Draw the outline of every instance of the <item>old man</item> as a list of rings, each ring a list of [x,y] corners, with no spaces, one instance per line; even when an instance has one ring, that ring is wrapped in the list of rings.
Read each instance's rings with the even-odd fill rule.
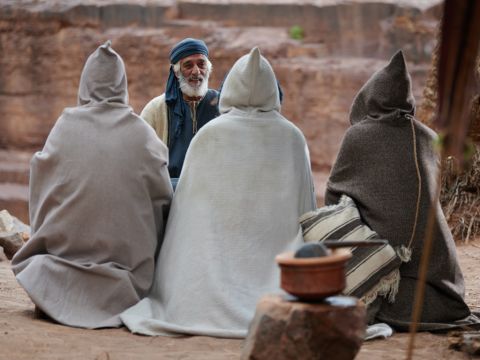
[[[172,179],[172,183],[176,184],[176,179],[180,176],[186,152],[192,139],[201,127],[218,115],[218,91],[208,88],[208,80],[212,69],[212,65],[208,58],[208,49],[205,43],[201,40],[186,38],[174,46],[170,54],[170,70],[165,93],[151,100],[142,111],[141,115],[155,130],[160,139],[169,147],[169,172]]]
[[[167,149],[154,132],[128,105],[127,80],[123,61],[107,42],[90,55],[84,67],[80,81],[77,107],[65,109],[50,133],[42,151],[35,154],[31,161],[29,206],[32,237],[13,258],[12,267],[17,279],[40,310],[58,322],[66,325],[89,328],[112,327],[121,325],[119,314],[145,296],[150,288],[153,280],[155,254],[163,237],[164,221],[173,195],[167,168]]]

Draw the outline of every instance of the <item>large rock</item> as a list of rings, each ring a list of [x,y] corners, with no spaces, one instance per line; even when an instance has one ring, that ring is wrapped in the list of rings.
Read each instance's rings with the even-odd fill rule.
[[[41,149],[54,123],[65,107],[76,105],[79,78],[86,58],[98,45],[111,38],[114,47],[124,59],[128,75],[130,103],[138,114],[150,99],[164,91],[169,68],[168,54],[173,44],[185,37],[192,36],[204,39],[208,44],[214,68],[211,80],[211,87],[219,87],[227,72],[236,60],[256,45],[271,62],[285,94],[282,112],[304,132],[310,149],[313,168],[316,174],[317,197],[322,202],[325,178],[335,158],[345,129],[349,126],[348,114],[352,99],[361,86],[375,70],[379,69],[398,48],[405,49],[413,79],[415,96],[420,100],[434,39],[433,33],[440,15],[441,0],[407,1],[397,2],[389,0],[371,2],[362,0],[321,2],[310,0],[299,3],[293,0],[176,0],[94,0],[51,0],[45,1],[5,0],[0,2],[0,142],[0,149],[22,150],[30,154]],[[28,175],[12,182],[12,171],[5,175],[0,166],[0,204],[27,221],[26,188]],[[305,31],[304,40],[291,40],[288,29],[293,25],[301,25]]]
[[[342,72],[332,71],[329,58],[349,57],[353,56],[386,60],[398,48],[404,48],[410,61],[420,62],[429,57],[433,39],[432,33],[438,17],[436,9],[440,1],[432,0],[421,6],[408,2],[400,6],[390,1],[371,3],[356,1],[346,3],[342,1],[319,5],[314,1],[302,3],[280,1],[264,4],[253,0],[249,2],[199,1],[126,1],[59,1],[32,2],[26,1],[5,1],[0,4],[0,47],[3,55],[0,59],[0,112],[3,116],[0,128],[0,147],[37,149],[41,148],[54,122],[65,106],[75,106],[79,78],[86,56],[109,37],[126,62],[131,103],[139,113],[148,100],[162,92],[168,73],[168,54],[172,45],[187,35],[204,38],[209,45],[215,69],[211,85],[218,86],[235,60],[255,45],[260,45],[272,62],[290,59],[296,65],[294,81],[281,81],[286,94],[285,113],[294,116],[293,121],[323,121],[331,123],[332,117],[345,117],[351,97],[365,77],[357,73],[367,75],[362,63],[336,68]],[[299,24],[307,28],[305,42],[288,40],[288,28],[293,24]],[[312,66],[311,59],[323,59]],[[338,100],[340,86],[345,92]],[[333,135],[332,143],[338,142],[338,135]],[[340,100],[342,106],[330,105]],[[302,78],[311,84],[303,84]],[[297,98],[298,93],[306,98]]]
[[[432,32],[441,12],[441,0],[425,1],[421,3],[412,0],[402,1],[364,1],[360,0],[342,1],[304,1],[286,0],[260,1],[228,0],[224,1],[212,0],[178,0],[179,16],[190,19],[216,21],[225,26],[273,26],[287,28],[294,26],[302,26],[306,41],[325,44],[330,53],[337,56],[376,57],[385,57],[395,52],[400,44],[415,62],[429,60],[432,47]]]
[[[250,329],[244,344],[241,359],[269,360],[322,359],[349,360],[354,359],[363,342],[366,326],[366,313],[365,306],[356,298],[340,296],[327,298],[321,303],[305,303],[293,301],[279,295],[266,295],[258,302],[255,316],[250,325]]]

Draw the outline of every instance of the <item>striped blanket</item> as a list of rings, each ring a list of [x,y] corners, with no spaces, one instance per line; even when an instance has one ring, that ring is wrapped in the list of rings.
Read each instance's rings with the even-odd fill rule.
[[[388,244],[374,247],[355,247],[350,249],[353,256],[347,265],[346,274],[346,287],[343,294],[359,297],[369,306],[378,296],[384,296],[392,303],[398,290],[400,278],[399,268],[402,262],[392,247]],[[379,239],[378,234],[371,230],[367,225],[363,223],[358,210],[354,202],[350,197],[343,195],[338,204],[324,207],[304,214],[299,219],[301,224],[305,243],[320,242],[327,240],[360,240]]]

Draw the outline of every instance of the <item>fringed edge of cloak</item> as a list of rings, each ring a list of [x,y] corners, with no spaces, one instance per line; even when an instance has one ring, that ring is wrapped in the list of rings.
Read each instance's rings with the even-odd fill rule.
[[[378,296],[382,296],[386,298],[391,303],[393,303],[398,292],[400,280],[400,272],[398,268],[381,278],[377,285],[367,292],[361,299],[367,306],[375,301]]]

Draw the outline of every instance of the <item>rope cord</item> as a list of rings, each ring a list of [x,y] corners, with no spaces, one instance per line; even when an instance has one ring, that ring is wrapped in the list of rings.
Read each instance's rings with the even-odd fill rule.
[[[410,250],[415,236],[418,220],[420,208],[420,204],[422,188],[422,180],[419,167],[416,140],[416,135],[414,125],[414,117],[409,117],[410,119],[412,132],[413,144],[414,160],[415,164],[418,183],[417,199],[415,217],[411,237],[408,244],[407,248]]]

